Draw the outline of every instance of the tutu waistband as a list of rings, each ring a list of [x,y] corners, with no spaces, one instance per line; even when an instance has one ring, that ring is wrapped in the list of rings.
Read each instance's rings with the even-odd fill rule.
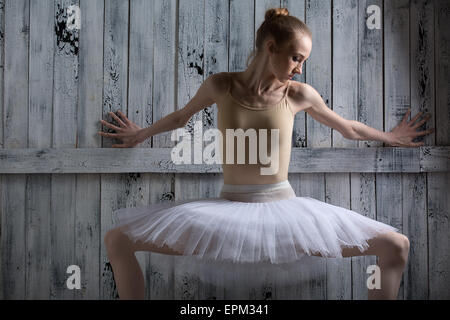
[[[292,197],[296,197],[296,195],[290,184],[288,180],[285,180],[280,182],[271,184],[238,185],[224,184],[222,186],[220,197],[233,201],[248,202],[267,202],[280,200],[287,199]]]

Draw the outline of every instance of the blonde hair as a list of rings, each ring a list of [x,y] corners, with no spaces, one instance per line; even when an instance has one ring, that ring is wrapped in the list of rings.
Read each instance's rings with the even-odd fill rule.
[[[257,31],[256,41],[255,45],[256,49],[248,56],[246,66],[248,67],[251,58],[253,58],[262,50],[264,42],[269,36],[273,36],[277,47],[281,48],[295,36],[297,32],[309,36],[312,40],[312,33],[305,23],[296,17],[290,15],[287,8],[270,8],[265,13],[265,20],[260,26]]]

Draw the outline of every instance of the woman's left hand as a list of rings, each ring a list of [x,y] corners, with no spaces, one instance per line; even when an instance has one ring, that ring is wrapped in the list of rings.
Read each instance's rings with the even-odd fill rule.
[[[434,128],[424,131],[417,132],[416,129],[422,125],[430,118],[430,114],[427,114],[421,121],[416,124],[413,124],[423,112],[419,112],[408,124],[407,120],[406,120],[412,109],[409,109],[403,118],[402,122],[397,126],[389,133],[391,138],[391,142],[389,143],[391,146],[406,147],[415,147],[422,146],[426,143],[422,142],[412,142],[413,139],[419,136],[426,135],[431,133],[435,131]]]

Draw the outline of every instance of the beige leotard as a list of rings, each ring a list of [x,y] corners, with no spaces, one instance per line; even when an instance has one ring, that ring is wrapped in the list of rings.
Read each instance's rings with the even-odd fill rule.
[[[260,107],[250,106],[241,102],[232,95],[232,84],[231,77],[228,75],[228,87],[226,92],[217,103],[218,109],[218,129],[221,131],[223,139],[221,148],[222,152],[222,164],[224,183],[234,185],[269,184],[281,182],[288,179],[288,169],[290,160],[292,136],[294,120],[294,115],[288,103],[287,99],[290,82],[289,80],[284,96],[281,101],[272,106]],[[245,133],[247,129],[255,128],[257,142],[255,145],[256,163],[250,163],[249,158],[249,137],[245,135],[245,164],[238,163],[237,157],[238,143],[238,138],[234,137],[234,159],[231,163],[227,163],[226,152],[228,140],[227,141],[226,129],[231,129],[235,130],[240,128]],[[259,142],[261,135],[259,129],[267,129],[266,150],[262,153],[267,153],[268,157],[271,158],[271,151],[272,129],[279,129],[279,156],[277,160],[275,156],[269,161],[278,161],[278,169],[267,175],[262,175],[260,169],[262,168],[277,167],[270,163],[266,164],[261,163],[261,158],[259,154]]]

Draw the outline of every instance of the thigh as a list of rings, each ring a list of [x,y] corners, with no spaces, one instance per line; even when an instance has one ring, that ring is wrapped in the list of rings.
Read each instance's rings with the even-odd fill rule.
[[[133,252],[142,251],[146,251],[153,252],[170,255],[182,255],[182,253],[180,253],[172,249],[166,245],[165,244],[162,248],[153,243],[149,242],[145,242],[138,240],[137,242],[133,242],[131,245]]]
[[[381,256],[387,254],[392,251],[392,248],[398,243],[402,241],[403,235],[397,232],[388,232],[379,235],[371,239],[367,240],[369,247],[365,251],[361,252],[358,247],[351,247],[342,249],[342,253],[343,257],[347,257],[369,255],[374,255]]]
[[[365,251],[361,252],[357,246],[353,247],[342,247],[342,256],[345,257],[361,256],[366,255],[375,255],[379,256],[388,251],[392,248],[392,244],[396,242],[401,237],[403,237],[403,235],[397,232],[388,232],[379,235],[368,240],[367,239],[368,247]],[[322,256],[320,253],[318,254],[311,254],[314,256]]]
[[[123,227],[118,227],[109,231],[105,240],[112,250],[127,251],[136,252],[141,251],[145,251],[154,252],[171,255],[182,255],[182,254],[172,249],[166,245],[160,247],[155,244],[151,242],[144,242],[140,240],[134,242],[126,233],[126,226],[121,226]]]

